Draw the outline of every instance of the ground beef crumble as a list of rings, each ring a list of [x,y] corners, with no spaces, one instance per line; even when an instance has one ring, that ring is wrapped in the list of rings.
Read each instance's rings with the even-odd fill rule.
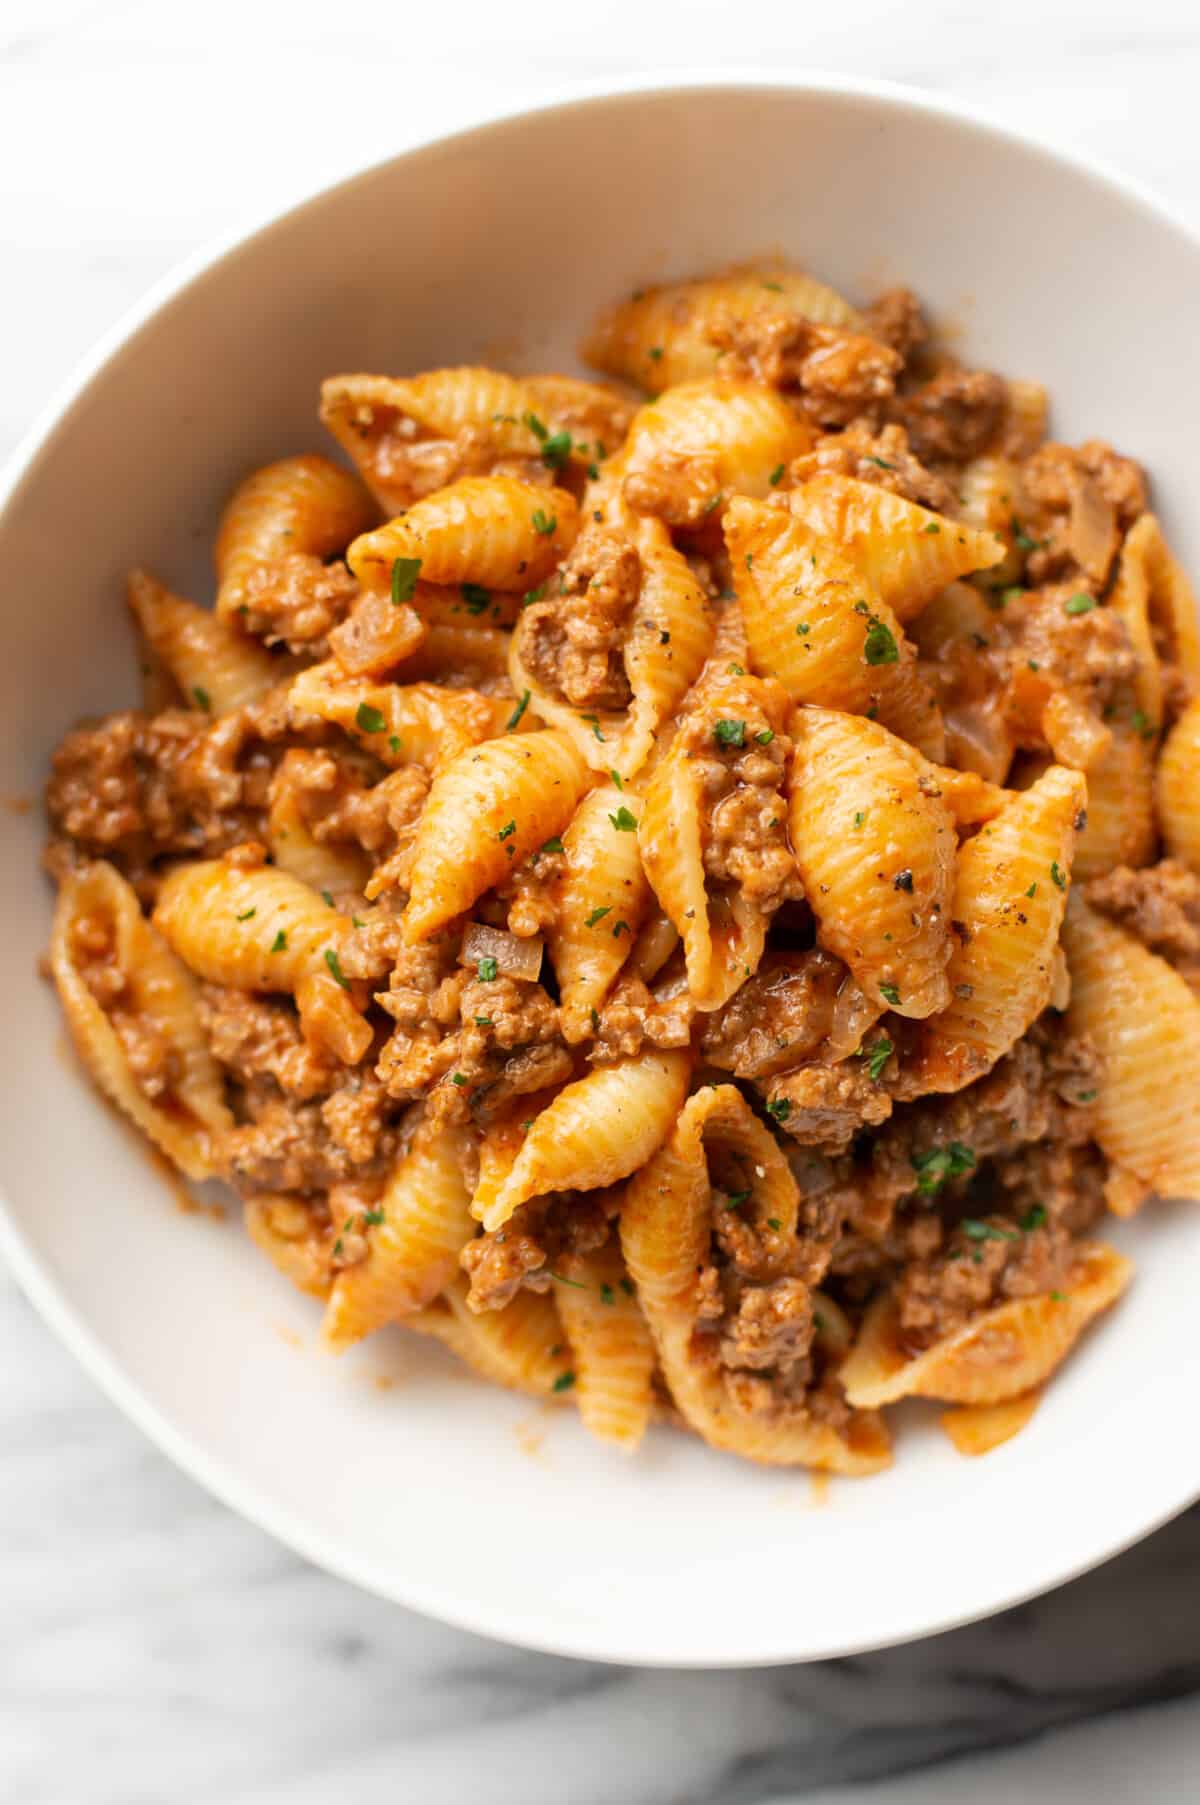
[[[520,626],[521,652],[529,672],[545,689],[579,709],[619,710],[628,704],[631,692],[622,652],[640,590],[641,564],[637,550],[619,530],[590,522],[585,526],[561,571],[559,592],[526,608]]]
[[[567,1282],[557,1270],[566,1256],[589,1253],[606,1243],[618,1199],[613,1193],[554,1192],[521,1205],[502,1228],[476,1236],[464,1249],[460,1261],[471,1282],[468,1303],[473,1310],[503,1309],[520,1289],[550,1291],[556,1282]]]
[[[817,476],[836,475],[867,482],[940,513],[956,513],[956,490],[945,477],[926,468],[912,452],[906,430],[898,424],[885,425],[878,433],[862,422],[852,422],[842,432],[823,435],[811,451],[794,460],[789,470],[796,484]]]
[[[359,591],[356,581],[341,560],[328,564],[309,554],[292,553],[258,564],[241,583],[239,590],[244,627],[269,645],[282,644],[289,649],[324,656],[329,632],[345,618]]]
[[[1079,577],[1087,584],[1102,587],[1107,580],[1123,534],[1147,505],[1146,477],[1137,463],[1116,453],[1107,443],[1093,439],[1076,448],[1053,441],[1042,446],[1020,466],[1020,518],[1025,535],[1032,540],[1026,567],[1029,580],[1036,584]]]
[[[1085,884],[1084,897],[1090,906],[1136,936],[1146,947],[1175,966],[1193,987],[1200,987],[1200,877],[1178,861],[1166,859],[1140,870],[1122,866]]]

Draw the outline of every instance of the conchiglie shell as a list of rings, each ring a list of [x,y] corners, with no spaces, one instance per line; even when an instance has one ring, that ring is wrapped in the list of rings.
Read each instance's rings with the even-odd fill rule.
[[[255,471],[235,491],[222,513],[214,551],[218,583],[217,613],[227,618],[243,604],[245,582],[255,568],[281,557],[298,553],[323,558],[341,550],[376,517],[372,502],[358,477],[317,454],[286,458]]]
[[[754,668],[778,678],[796,700],[874,717],[936,760],[944,758],[944,734],[938,709],[919,672],[915,656],[893,611],[870,594],[852,562],[838,549],[816,538],[784,509],[737,498],[725,512],[725,534]],[[894,661],[868,664],[868,649],[886,652],[888,635],[896,652]]]
[[[575,1378],[574,1394],[584,1426],[594,1435],[633,1453],[650,1422],[652,1403],[651,1383],[656,1361],[654,1343],[626,1273],[617,1239],[589,1254],[569,1256],[560,1263],[559,1273],[565,1282],[557,1295],[558,1312],[570,1347]]]
[[[910,1070],[927,1089],[955,1091],[987,1071],[1015,1043],[1051,1000],[1055,972],[1054,955],[1063,921],[1077,826],[1087,796],[1083,775],[1052,765],[1027,792],[1016,793],[1004,809],[961,847],[958,858],[952,911],[952,955],[947,973],[952,993],[948,1008],[926,1021]]]
[[[1073,985],[1068,1021],[1073,1032],[1086,1035],[1102,1060],[1099,1094],[1095,1104],[1096,1138],[1109,1160],[1163,1196],[1200,1197],[1200,1002],[1179,973],[1134,938],[1088,908],[1076,896],[1067,915],[1063,934]]]
[[[128,579],[128,602],[154,658],[166,669],[189,706],[198,706],[221,716],[255,701],[279,681],[287,668],[242,632],[232,622],[175,595],[140,569],[131,572]]]
[[[634,410],[633,403],[609,385],[556,373],[523,378],[534,410],[551,431],[568,431],[572,437],[572,456],[590,463],[604,460],[620,447],[627,433]]]
[[[487,890],[503,883],[518,864],[565,828],[589,780],[588,768],[571,742],[564,734],[546,731],[490,740],[460,754],[440,769],[435,777],[417,833],[412,862],[410,899],[402,922],[408,945],[429,937],[468,908]]]
[[[1105,874],[1117,865],[1140,867],[1152,862],[1158,841],[1154,807],[1154,746],[1131,728],[1120,722],[1114,724],[1107,748],[1087,772],[1087,825],[1079,835],[1075,858],[1075,874],[1081,881]]]
[[[1042,1389],[1035,1389],[1008,1400],[988,1405],[970,1405],[944,1412],[939,1416],[939,1425],[961,1455],[977,1457],[992,1451],[1010,1440],[1024,1428],[1032,1418],[1043,1396]]]
[[[232,1125],[220,1072],[208,1048],[200,1022],[195,987],[191,975],[159,933],[143,917],[134,891],[112,866],[99,861],[69,875],[60,889],[51,937],[50,966],[77,1052],[95,1083],[178,1168],[193,1180],[214,1177],[222,1169],[222,1138]],[[126,981],[121,1007],[155,1030],[169,1048],[175,1062],[168,1093],[152,1100],[137,1083],[120,1037],[76,966],[72,929],[85,920],[103,923],[112,945],[113,959]]]
[[[377,1207],[384,1220],[366,1225],[368,1252],[364,1260],[337,1273],[321,1329],[325,1345],[339,1352],[392,1321],[428,1306],[458,1274],[459,1253],[477,1229],[470,1212],[470,1193],[463,1178],[464,1133],[452,1127],[433,1130],[423,1127],[392,1169]]]
[[[582,355],[593,366],[653,390],[713,374],[721,353],[706,333],[711,326],[730,319],[745,319],[763,310],[820,325],[860,326],[862,317],[833,290],[804,273],[767,264],[742,266],[718,276],[649,287],[604,312],[583,344]]]
[[[638,828],[638,842],[644,871],[663,911],[683,941],[689,992],[700,1009],[718,1009],[759,965],[766,941],[766,917],[737,890],[731,895],[710,896],[706,885],[701,837],[701,779],[697,768],[679,753],[671,753],[658,764],[646,787]]]
[[[720,499],[735,494],[765,497],[771,490],[771,476],[812,444],[812,431],[776,392],[757,382],[718,378],[669,388],[635,415],[622,457],[625,499],[636,508],[638,491],[633,484],[647,474],[659,479],[665,469],[673,468],[672,494],[677,485],[680,501],[662,514],[671,524],[687,525],[719,513]]]
[[[1047,1295],[1011,1300],[985,1311],[968,1324],[919,1355],[908,1356],[898,1342],[896,1305],[891,1293],[885,1293],[868,1308],[854,1348],[839,1372],[849,1403],[873,1409],[912,1395],[966,1404],[992,1404],[1021,1395],[1044,1383],[1067,1355],[1087,1325],[1121,1296],[1133,1274],[1132,1263],[1102,1243],[1080,1243],[1059,1297]]]
[[[210,982],[258,992],[291,992],[295,997],[306,1038],[330,1048],[343,1062],[358,1063],[371,1043],[372,1030],[332,972],[325,954],[334,954],[352,925],[297,877],[272,867],[243,868],[221,858],[177,866],[164,880],[154,912],[154,923],[191,971]]]
[[[949,926],[957,846],[953,817],[940,799],[924,793],[909,750],[877,723],[823,709],[794,709],[790,729],[795,741],[789,803],[790,835],[810,905],[816,915],[821,943],[844,960],[869,997],[905,1016],[920,1019],[946,1007],[950,994],[946,970],[951,952]]]
[[[938,514],[877,486],[839,475],[817,476],[793,490],[788,497],[791,513],[814,537],[835,540],[872,592],[904,623],[916,616],[945,585],[972,572],[997,564],[1004,557],[1004,547],[994,534]]]
[[[348,676],[334,660],[327,660],[298,674],[287,692],[293,715],[333,723],[392,770],[416,762],[432,772],[496,732],[495,700],[468,689],[451,689],[429,682],[398,684]]]
[[[641,771],[659,729],[673,717],[699,673],[713,641],[714,621],[705,592],[657,519],[639,519],[620,509],[620,518],[637,547],[641,562],[641,584],[624,649],[624,663],[632,694],[627,710],[582,713],[548,690],[528,666],[528,628],[520,621],[512,638],[509,665],[511,685],[517,696],[530,692],[532,712],[556,729],[568,734],[594,770],[615,771],[627,781]]]
[[[1164,839],[1169,854],[1200,875],[1200,702],[1199,698],[1190,703],[1173,726],[1164,744],[1155,778],[1155,801]]]
[[[466,1305],[466,1279],[455,1279],[435,1304],[402,1320],[404,1327],[437,1339],[453,1351],[473,1372],[492,1383],[546,1399],[562,1393],[564,1403],[571,1401],[569,1355],[553,1298],[521,1290],[504,1309],[474,1316]]]
[[[636,830],[618,828],[613,821],[622,807],[637,820],[643,808],[642,797],[630,790],[605,785],[584,796],[563,835],[565,871],[555,890],[555,919],[547,931],[547,945],[559,989],[563,1035],[572,1044],[591,1035],[591,1013],[601,1005],[627,958],[649,904],[650,889],[642,867]]]
[[[388,590],[393,563],[398,558],[419,560],[421,578],[433,584],[475,583],[492,589],[529,590],[545,579],[571,548],[578,526],[578,508],[572,496],[562,489],[547,489],[510,477],[463,477],[421,500],[386,525],[353,541],[347,554],[348,564],[365,588]]]
[[[1153,727],[1161,726],[1164,711],[1163,682],[1157,644],[1165,646],[1165,655],[1189,677],[1200,678],[1200,618],[1196,596],[1181,566],[1170,552],[1156,516],[1148,513],[1141,515],[1125,537],[1109,608],[1123,620],[1139,661],[1133,684],[1138,706]]]
[[[769,1464],[814,1466],[851,1474],[875,1472],[889,1463],[890,1449],[884,1424],[871,1414],[856,1416],[843,1432],[814,1421],[802,1408],[784,1409],[772,1417],[741,1411],[716,1360],[696,1345],[697,1277],[709,1259],[714,1196],[708,1156],[715,1151],[736,1157],[753,1176],[753,1196],[741,1208],[783,1263],[794,1235],[799,1201],[797,1186],[778,1144],[732,1085],[708,1086],[689,1099],[668,1141],[627,1186],[620,1219],[622,1250],[657,1348],[663,1375],[679,1412],[709,1445]]]
[[[456,613],[451,608],[425,614],[426,631],[420,644],[393,673],[395,680],[407,684],[422,680],[456,688],[462,685],[489,693],[510,692],[508,673],[511,635],[498,627],[477,625],[459,608]]]
[[[321,1300],[328,1298],[331,1286],[328,1235],[314,1225],[312,1213],[301,1199],[293,1196],[263,1194],[246,1201],[244,1212],[245,1227],[251,1239],[285,1278],[303,1293]]]
[[[564,1188],[591,1190],[617,1182],[645,1163],[670,1132],[684,1097],[691,1065],[688,1052],[648,1052],[610,1065],[599,1065],[558,1093],[553,1102],[536,1117],[507,1176],[485,1207],[478,1191],[471,1207],[488,1232],[502,1226],[522,1202],[549,1191]]]
[[[1022,554],[1015,541],[1015,520],[1019,490],[1019,472],[1011,457],[993,453],[986,453],[969,460],[956,477],[961,519],[973,527],[996,535],[1003,548],[1004,557],[990,567],[988,586],[993,589],[1019,582],[1022,568]]]

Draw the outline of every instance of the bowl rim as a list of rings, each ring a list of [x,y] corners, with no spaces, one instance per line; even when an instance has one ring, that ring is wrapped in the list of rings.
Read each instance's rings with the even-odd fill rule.
[[[1147,1517],[1141,1514],[1114,1538],[1109,1533],[1055,1571],[963,1611],[943,1610],[886,1635],[836,1637],[796,1654],[768,1653],[721,1659],[662,1644],[649,1651],[608,1638],[597,1648],[584,1629],[574,1638],[504,1621],[502,1613],[423,1585],[419,1573],[398,1580],[306,1524],[197,1442],[148,1396],[85,1319],[24,1235],[0,1186],[0,1255],[27,1300],[105,1396],[184,1473],[224,1505],[321,1570],[435,1621],[513,1646],[568,1658],[642,1667],[714,1670],[803,1663],[872,1652],[963,1627],[1043,1595],[1107,1562],[1162,1527],[1200,1498],[1200,1473]],[[495,135],[523,122],[624,101],[657,101],[701,93],[806,95],[878,102],[895,113],[946,121],[972,134],[1065,168],[1132,204],[1200,253],[1200,231],[1139,182],[1092,155],[1065,149],[1033,133],[1003,124],[981,109],[902,83],[819,70],[782,74],[703,67],[662,74],[559,83],[545,98],[486,109],[471,123],[446,133],[427,133],[398,152],[373,159],[304,192],[286,207],[273,206],[207,240],[165,272],[100,335],[53,390],[0,468],[0,534],[7,509],[60,432],[69,430],[72,412],[94,380],[179,294],[277,228],[395,164],[415,161]]]

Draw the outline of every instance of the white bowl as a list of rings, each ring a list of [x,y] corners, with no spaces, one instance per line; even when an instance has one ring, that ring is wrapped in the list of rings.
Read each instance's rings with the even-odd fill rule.
[[[980,1463],[959,1458],[925,1417],[903,1421],[893,1470],[819,1494],[807,1476],[751,1469],[664,1429],[631,1463],[590,1442],[571,1413],[550,1414],[460,1376],[438,1349],[392,1334],[337,1363],[314,1348],[314,1306],[288,1289],[236,1226],[181,1213],[142,1149],[90,1091],[72,1062],[55,1000],[34,969],[47,937],[50,892],[38,869],[39,815],[3,814],[7,906],[0,958],[9,1027],[0,1050],[2,1240],[19,1280],[86,1367],[143,1429],[213,1492],[315,1561],[407,1606],[507,1640],[574,1655],[654,1663],[729,1665],[830,1656],[920,1635],[1009,1605],[1106,1558],[1200,1494],[1200,1442],[1192,1431],[1200,1221],[1185,1208],[1156,1208],[1114,1239],[1135,1252],[1141,1272],[1128,1299],[1085,1340],[1025,1433]],[[53,741],[76,717],[133,699],[133,663],[119,596],[123,571],[142,560],[188,594],[210,594],[209,549],[218,503],[253,463],[324,443],[314,407],[320,377],[343,368],[405,371],[470,358],[561,365],[597,304],[645,280],[780,248],[851,292],[904,278],[962,328],[964,349],[984,365],[1049,382],[1061,436],[1103,435],[1148,464],[1173,543],[1200,569],[1200,484],[1190,441],[1200,409],[1200,246],[1128,187],[924,99],[871,86],[824,81],[624,92],[520,116],[436,144],[353,178],[157,292],[76,383],[17,459],[0,535],[8,646],[0,665],[3,796],[36,795]]]

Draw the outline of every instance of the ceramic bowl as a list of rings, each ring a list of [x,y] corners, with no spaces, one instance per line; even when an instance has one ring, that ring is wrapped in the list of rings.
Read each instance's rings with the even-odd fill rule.
[[[1129,186],[926,99],[859,83],[797,80],[610,92],[491,123],[358,174],[158,289],[88,365],[15,460],[0,528],[8,648],[0,665],[0,795],[36,797],[54,740],[78,717],[133,701],[134,665],[120,598],[123,572],[137,560],[197,599],[211,596],[210,544],[220,501],[254,463],[326,444],[314,407],[324,373],[493,360],[524,368],[572,366],[578,336],[598,304],[644,281],[781,250],[855,297],[901,279],[915,286],[973,361],[1050,385],[1055,432],[1074,441],[1098,434],[1147,463],[1172,543],[1200,570],[1200,482],[1191,441],[1200,408],[1200,246]],[[71,1056],[55,997],[36,973],[51,915],[38,812],[2,811],[6,904],[0,956],[8,1029],[0,1042],[0,1238],[21,1284],[92,1375],[149,1436],[215,1494],[315,1562],[409,1607],[515,1643],[597,1659],[696,1665],[754,1664],[862,1651],[998,1610],[1102,1561],[1200,1494],[1200,1443],[1193,1432],[1200,1215],[1162,1206],[1113,1234],[1140,1269],[1126,1301],[1085,1339],[1023,1434],[981,1461],[957,1456],[926,1412],[899,1416],[896,1465],[881,1478],[816,1487],[808,1475],[753,1469],[662,1428],[632,1462],[590,1441],[570,1411],[551,1413],[462,1376],[441,1349],[391,1331],[338,1362],[315,1346],[316,1306],[290,1290],[230,1219],[184,1213],[137,1141],[92,1093]]]

